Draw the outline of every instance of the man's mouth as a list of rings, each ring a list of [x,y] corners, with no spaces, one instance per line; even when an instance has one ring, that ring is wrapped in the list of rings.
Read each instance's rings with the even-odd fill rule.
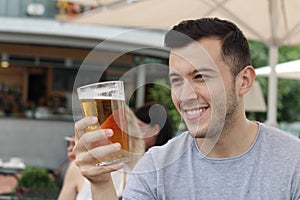
[[[208,107],[201,107],[201,108],[185,109],[184,110],[185,116],[190,120],[198,118],[202,116],[202,114],[203,116]]]

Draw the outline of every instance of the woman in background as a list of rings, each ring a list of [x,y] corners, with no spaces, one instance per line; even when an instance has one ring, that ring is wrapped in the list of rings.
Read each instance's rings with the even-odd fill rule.
[[[169,116],[165,107],[158,103],[154,102],[150,102],[139,108],[135,111],[135,115],[139,120],[139,124],[142,129],[143,133],[145,134],[144,139],[146,147],[146,150],[153,146],[160,146],[165,144],[169,140],[173,137],[173,129],[170,117]]]

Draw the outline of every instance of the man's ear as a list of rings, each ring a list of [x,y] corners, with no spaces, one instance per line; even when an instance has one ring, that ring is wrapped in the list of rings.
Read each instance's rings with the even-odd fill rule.
[[[238,74],[240,80],[239,83],[239,95],[242,96],[246,94],[251,88],[255,79],[256,75],[253,66],[247,66],[240,72],[239,76]]]

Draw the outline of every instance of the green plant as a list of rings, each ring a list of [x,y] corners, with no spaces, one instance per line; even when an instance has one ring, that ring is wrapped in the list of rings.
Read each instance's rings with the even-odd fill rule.
[[[21,176],[21,177],[18,182],[18,187],[22,187],[34,189],[55,189],[56,187],[54,180],[51,179],[46,169],[42,168],[35,168],[28,166],[22,171]]]
[[[181,117],[178,112],[173,103],[171,97],[171,93],[170,86],[168,85],[166,80],[157,80],[149,90],[150,96],[151,99],[157,101],[161,103],[165,106],[172,121],[174,126],[175,131],[180,130],[181,118]]]
[[[57,199],[57,198],[59,191],[58,187],[56,185],[54,180],[50,177],[48,172],[46,169],[42,168],[35,168],[28,166],[21,172],[21,177],[18,182],[18,186],[16,189],[16,194],[19,200],[20,198],[25,199],[30,198],[28,199],[43,200],[52,200]]]

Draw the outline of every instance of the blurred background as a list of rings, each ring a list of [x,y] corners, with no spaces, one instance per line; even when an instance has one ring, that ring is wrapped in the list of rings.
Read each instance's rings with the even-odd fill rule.
[[[300,47],[298,41],[300,20],[297,14],[300,7],[299,2],[288,3],[282,0],[246,1],[198,0],[178,1],[162,0],[8,0],[0,0],[0,142],[1,174],[5,176],[19,174],[24,167],[20,162],[28,166],[44,168],[53,176],[59,189],[68,162],[66,149],[68,144],[64,137],[73,135],[74,120],[80,118],[80,110],[74,98],[76,87],[100,80],[124,80],[129,107],[136,108],[150,101],[158,101],[167,107],[175,128],[174,135],[186,129],[171,101],[168,83],[168,50],[163,45],[164,34],[173,25],[184,19],[208,16],[224,17],[237,23],[249,39],[252,56],[252,63],[257,71],[257,79],[251,92],[245,97],[247,116],[251,119],[269,123],[300,138],[300,65],[297,61],[300,57]],[[0,190],[5,190],[0,178]],[[277,11],[275,19],[270,18]],[[264,20],[268,25],[260,25]],[[258,11],[254,15],[253,10]]]
[[[68,143],[64,136],[74,136],[74,121],[72,109],[72,99],[73,89],[81,85],[101,80],[119,80],[122,76],[126,84],[126,90],[129,96],[128,103],[133,108],[138,107],[149,101],[155,100],[150,93],[156,81],[167,78],[167,68],[159,65],[167,65],[168,52],[163,47],[163,36],[166,30],[142,30],[134,32],[129,36],[125,34],[131,27],[88,25],[74,23],[70,20],[83,13],[98,8],[100,5],[86,1],[79,2],[48,0],[0,0],[0,7],[0,145],[0,193],[11,193],[10,196],[20,195],[17,179],[11,180],[10,176],[20,176],[24,167],[43,168],[49,173],[57,186],[51,197],[54,199],[61,186],[65,171],[68,165],[67,150]],[[75,104],[75,120],[81,117],[80,108]],[[169,90],[163,85],[165,92],[161,90],[158,95],[168,96]],[[81,76],[75,85],[75,79],[82,64]],[[141,67],[132,70],[136,65]],[[107,4],[115,3],[107,0]],[[39,180],[31,180],[31,182],[39,182]],[[104,40],[108,41],[99,46]],[[96,81],[91,77],[96,77]]]

